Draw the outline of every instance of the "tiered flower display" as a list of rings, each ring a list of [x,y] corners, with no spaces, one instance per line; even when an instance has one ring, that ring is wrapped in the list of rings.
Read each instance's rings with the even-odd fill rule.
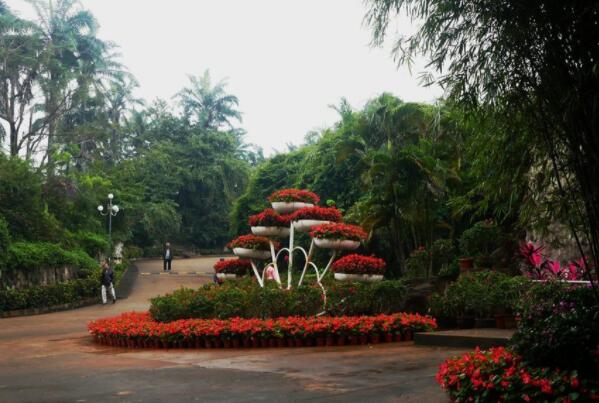
[[[441,365],[436,377],[439,383],[448,393],[451,401],[506,402],[526,401],[531,402],[556,402],[589,401],[599,399],[599,391],[595,385],[595,390],[578,377],[577,371],[561,371],[557,369],[541,368],[532,368],[526,365],[519,356],[502,347],[498,347],[486,351],[476,350],[463,356],[447,360]]]
[[[346,250],[350,250],[358,248],[361,241],[364,241],[367,237],[366,232],[360,227],[353,225],[338,223],[329,223],[312,227],[310,234],[318,247],[331,249]]]
[[[147,312],[129,312],[115,317],[96,320],[89,323],[88,329],[97,342],[113,346],[130,347],[188,347],[186,348],[293,346],[293,347],[375,343],[389,341],[411,340],[413,332],[434,330],[437,326],[434,318],[416,314],[400,313],[389,315],[350,317],[285,317],[273,319],[253,319],[233,318],[224,320],[218,319],[195,319],[179,320],[167,323],[155,322]]]
[[[277,237],[289,235],[290,231],[289,227],[291,219],[288,215],[281,215],[272,209],[267,209],[258,214],[250,216],[248,221],[253,234],[261,236],[272,236]]]
[[[229,259],[216,262],[213,267],[218,278],[234,278],[239,276],[243,276],[251,270],[251,264],[249,260],[243,259]]]
[[[313,207],[306,207],[298,210],[291,214],[291,219],[294,223],[295,227],[298,231],[307,232],[313,227],[315,226],[332,222],[342,222],[342,217],[341,213],[336,207],[321,207],[315,206]]]
[[[304,207],[311,207],[319,203],[320,199],[316,194],[308,190],[292,189],[284,189],[273,192],[268,198],[268,201],[271,202],[273,209],[277,211],[278,213],[283,214],[289,213]]]
[[[332,266],[332,269],[335,274],[335,278],[339,280],[359,279],[370,280],[381,280],[387,266],[384,260],[376,257],[356,254],[350,254],[334,262]]]
[[[268,259],[270,256],[270,242],[268,238],[254,235],[243,235],[236,238],[227,244],[228,248],[232,249],[237,256],[245,258],[264,259]]]

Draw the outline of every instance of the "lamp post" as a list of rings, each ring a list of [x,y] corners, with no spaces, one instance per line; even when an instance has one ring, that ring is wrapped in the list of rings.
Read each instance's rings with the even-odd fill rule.
[[[106,208],[106,212],[104,212],[105,208],[103,205],[98,205],[97,209],[98,209],[99,213],[104,216],[108,216],[108,256],[110,263],[112,260],[112,241],[111,237],[112,227],[112,217],[117,215],[119,211],[119,207],[115,203],[113,206],[112,201],[114,196],[111,192],[108,196],[108,200]]]

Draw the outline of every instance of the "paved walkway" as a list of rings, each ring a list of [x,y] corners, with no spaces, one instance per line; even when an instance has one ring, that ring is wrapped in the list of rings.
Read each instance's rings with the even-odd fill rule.
[[[112,305],[98,305],[75,310],[28,317],[0,319],[0,402],[89,402],[112,401],[135,402],[226,401],[234,402],[273,401],[438,402],[448,401],[433,379],[436,369],[445,357],[459,353],[465,350],[414,346],[410,343],[320,348],[223,350],[131,350],[95,345],[87,334],[85,325],[89,320],[126,311],[148,309],[149,298],[183,286],[194,287],[209,281],[215,258],[196,258],[173,261],[173,271],[180,274],[153,274],[161,271],[161,261],[139,261],[138,266],[140,274],[129,297]]]

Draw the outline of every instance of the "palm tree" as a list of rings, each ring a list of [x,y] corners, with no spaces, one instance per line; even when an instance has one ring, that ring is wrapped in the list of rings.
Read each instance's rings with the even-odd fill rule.
[[[242,121],[241,113],[236,109],[239,103],[238,98],[225,92],[226,81],[222,80],[212,86],[210,74],[207,69],[201,77],[189,76],[191,86],[180,91],[175,97],[179,99],[179,103],[183,107],[185,116],[196,124],[205,129],[218,129],[224,126],[230,129],[233,129],[232,120]]]

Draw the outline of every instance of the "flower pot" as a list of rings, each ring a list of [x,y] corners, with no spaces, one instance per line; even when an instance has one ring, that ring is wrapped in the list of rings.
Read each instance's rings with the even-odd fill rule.
[[[340,336],[337,336],[337,345],[340,346],[344,346],[346,343],[346,336],[342,335],[338,335]]]
[[[333,346],[335,343],[335,339],[333,335],[327,335],[325,341],[326,346]]]
[[[311,347],[315,345],[315,339],[312,337],[308,337],[304,338],[304,346],[309,347]]]
[[[260,347],[265,348],[269,347],[269,343],[268,339],[264,338],[260,338]]]
[[[296,347],[303,347],[304,345],[304,340],[300,338],[298,338],[294,339],[295,348]]]
[[[357,249],[360,245],[359,241],[339,239],[314,238],[314,242],[316,246],[323,249],[344,250],[352,250]]]
[[[462,273],[469,271],[473,268],[474,264],[474,262],[473,258],[462,258],[458,260],[460,271]]]
[[[362,345],[366,345],[368,342],[368,335],[366,334],[360,334],[358,337],[359,344]]]
[[[391,333],[385,333],[384,338],[384,339],[386,343],[390,343],[394,341],[394,335]]]
[[[378,333],[372,333],[370,336],[370,340],[372,344],[379,344],[381,340],[380,334]]]
[[[505,317],[507,315],[501,314],[497,314],[494,316],[495,322],[495,327],[499,329],[504,329],[506,328]]]
[[[413,340],[413,332],[410,330],[408,330],[403,333],[403,337],[402,337],[404,341],[409,341]]]
[[[357,345],[358,343],[358,337],[355,335],[351,335],[347,337],[347,341],[349,345]]]
[[[169,347],[169,342],[167,341],[162,341],[162,348],[164,349],[168,349]]]
[[[293,223],[295,229],[300,232],[309,232],[313,226],[315,226],[330,223],[330,221],[322,220],[305,219],[301,219]]]
[[[286,342],[284,338],[277,338],[276,341],[276,346],[280,348],[285,347],[287,346]]]
[[[474,317],[472,316],[458,316],[457,319],[457,324],[458,328],[463,329],[469,329],[474,327],[475,321]]]
[[[254,235],[268,237],[287,237],[290,233],[290,227],[266,226],[251,226],[251,230]]]
[[[242,340],[242,344],[244,348],[250,348],[252,345],[251,338],[247,337],[244,337]]]
[[[335,280],[344,281],[380,281],[383,279],[383,275],[375,274],[362,274],[344,273],[340,273],[336,272],[334,275]]]
[[[239,339],[237,338],[231,338],[232,348],[240,348],[241,343]]]
[[[273,348],[277,347],[277,339],[271,337],[271,338],[268,339],[268,347]]]
[[[495,326],[495,319],[493,318],[476,318],[475,321],[474,327],[477,328],[494,328]]]
[[[305,207],[312,207],[315,205],[311,203],[301,202],[271,202],[272,207],[277,213],[282,214],[287,214],[295,211]]]
[[[400,333],[396,333],[394,336],[394,341],[397,342],[402,342],[404,340],[402,334]]]
[[[295,340],[292,338],[286,338],[286,343],[287,347],[295,347]]]
[[[254,337],[252,337],[251,340],[251,344],[252,348],[259,348],[261,346],[260,341],[260,340]]]
[[[233,253],[237,256],[242,258],[255,259],[263,260],[271,258],[271,252],[266,250],[251,249],[245,248],[233,248]]]
[[[196,339],[194,344],[195,346],[195,348],[204,348],[204,343],[202,339]]]
[[[213,348],[213,342],[211,340],[207,340],[207,338],[204,342],[204,345],[206,349],[210,349]]]
[[[315,340],[316,340],[316,345],[317,347],[321,347],[325,346],[326,342],[326,341],[325,337],[321,336],[317,336]]]
[[[216,273],[217,278],[222,279],[236,279],[237,277],[237,275],[233,273]]]
[[[517,322],[516,317],[513,315],[505,315],[505,319],[504,317],[505,323],[505,328],[508,329],[514,329],[516,328],[518,323]]]
[[[231,340],[229,339],[225,339],[222,341],[223,347],[224,348],[231,348]]]

